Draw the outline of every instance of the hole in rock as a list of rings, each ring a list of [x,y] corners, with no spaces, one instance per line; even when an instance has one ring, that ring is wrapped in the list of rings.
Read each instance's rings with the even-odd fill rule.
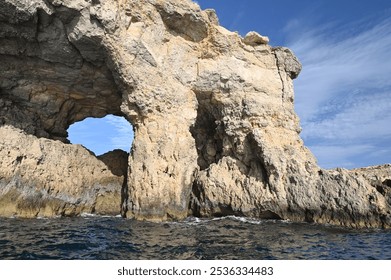
[[[87,118],[82,121],[72,124],[68,129],[68,140],[73,144],[80,144],[96,154],[97,156],[116,149],[120,149],[130,153],[131,146],[134,138],[133,126],[124,118],[112,115],[108,115],[102,118]]]

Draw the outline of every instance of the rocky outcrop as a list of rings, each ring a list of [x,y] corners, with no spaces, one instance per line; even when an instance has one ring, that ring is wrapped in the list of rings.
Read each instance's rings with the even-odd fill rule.
[[[1,166],[0,173],[0,216],[20,216],[24,217],[49,216],[74,216],[84,212],[88,213],[120,215],[121,190],[124,178],[121,174],[115,175],[110,170],[110,166],[99,160],[83,147],[79,145],[68,145],[60,142],[28,135],[24,131],[5,125],[0,128],[0,162]]]
[[[354,176],[361,176],[365,178],[371,185],[376,188],[376,190],[386,198],[389,205],[391,205],[391,164],[385,164],[387,165],[369,167],[356,169],[352,170]]]
[[[268,46],[268,38],[251,31],[244,38],[220,26],[213,10],[202,11],[196,4],[188,0],[152,0],[134,1],[32,0],[27,3],[15,0],[0,0],[0,133],[0,202],[0,214],[26,216],[78,215],[82,212],[119,213],[126,217],[156,221],[186,218],[189,214],[204,217],[234,214],[262,218],[285,219],[359,227],[391,227],[390,195],[388,188],[391,177],[390,165],[370,171],[322,170],[299,136],[301,129],[293,104],[294,96],[292,80],[299,75],[302,66],[289,49]],[[71,124],[87,117],[101,117],[109,114],[123,116],[134,126],[135,137],[130,155],[116,151],[98,158],[82,147],[68,144],[66,131]],[[26,214],[24,204],[32,206],[34,210]],[[125,176],[123,162],[127,163]]]

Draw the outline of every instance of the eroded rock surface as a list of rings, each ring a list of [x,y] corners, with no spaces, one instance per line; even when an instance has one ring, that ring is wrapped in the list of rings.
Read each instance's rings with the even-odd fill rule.
[[[90,154],[86,149],[79,145],[68,145],[61,142],[33,136],[10,126],[6,125],[0,127],[0,212],[0,216],[44,217],[51,216],[74,216],[84,212],[89,213],[119,215],[120,211],[121,192],[124,176],[114,175],[106,164]]]
[[[156,221],[185,218],[189,215],[207,217],[233,214],[262,218],[285,219],[359,227],[390,227],[390,166],[350,171],[340,169],[322,170],[299,136],[301,129],[293,107],[294,95],[292,80],[299,75],[302,66],[289,49],[268,46],[268,38],[251,31],[245,38],[218,25],[218,18],[213,10],[202,11],[196,4],[188,0],[124,0],[116,1],[84,0],[0,0],[0,157],[0,189],[0,215],[44,216],[78,214],[82,212],[119,213],[126,217]],[[70,125],[87,117],[102,117],[108,114],[123,116],[135,127],[135,137],[130,155],[119,151],[97,158],[82,147],[67,144],[67,130]],[[24,205],[29,205],[34,209],[27,214]],[[127,163],[125,176],[123,162]]]

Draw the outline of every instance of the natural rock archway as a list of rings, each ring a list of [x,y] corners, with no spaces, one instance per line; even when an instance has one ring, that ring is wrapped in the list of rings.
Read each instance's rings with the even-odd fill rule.
[[[390,227],[390,201],[387,182],[391,179],[391,165],[373,168],[369,177],[366,171],[320,170],[312,154],[305,148],[301,139],[299,121],[294,111],[292,80],[300,74],[301,65],[289,49],[269,47],[267,39],[253,32],[244,38],[219,26],[217,17],[212,10],[203,11],[193,2],[186,0],[153,0],[135,1],[31,0],[28,4],[13,0],[0,0],[0,189],[1,215],[37,216],[76,215],[85,212],[120,214],[126,217],[156,221],[185,218],[189,215],[210,216],[234,214],[263,218],[277,218],[361,227]],[[126,174],[120,173],[111,165],[113,154],[99,160],[82,147],[66,144],[67,128],[73,123],[88,117],[101,117],[108,114],[123,116],[134,126],[135,134],[132,150],[127,161]],[[127,155],[114,155],[114,158],[127,158]]]

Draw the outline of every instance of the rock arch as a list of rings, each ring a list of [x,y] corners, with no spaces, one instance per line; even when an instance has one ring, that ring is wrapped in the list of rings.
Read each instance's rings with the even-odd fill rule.
[[[1,215],[75,215],[85,212],[120,214],[126,217],[156,221],[185,218],[189,215],[207,216],[233,214],[264,218],[277,218],[361,227],[390,226],[390,206],[387,191],[379,192],[369,177],[344,170],[320,170],[313,155],[305,148],[301,139],[299,121],[293,109],[293,80],[300,73],[301,65],[289,49],[269,47],[267,39],[253,32],[244,38],[219,26],[217,17],[212,10],[203,11],[193,2],[186,0],[158,1],[154,0],[134,1],[31,0],[28,4],[12,0],[0,0],[0,148],[1,158],[0,189]],[[108,161],[96,158],[80,147],[66,144],[66,131],[69,125],[86,117],[100,117],[107,114],[122,115],[134,126],[135,136],[126,174],[114,174]],[[389,179],[390,165],[372,171],[381,182]]]
[[[190,186],[196,165],[188,165],[195,156],[191,153],[192,140],[189,127],[194,115],[191,111],[187,115],[179,112],[183,104],[195,111],[195,101],[188,106],[190,89],[173,84],[160,74],[153,56],[135,33],[142,31],[141,17],[138,5],[132,2],[136,14],[129,15],[130,6],[124,9],[115,3],[72,1],[34,1],[29,5],[17,2],[2,1],[1,21],[2,27],[1,74],[1,123],[4,130],[3,135],[12,133],[10,128],[18,128],[15,137],[19,138],[26,133],[26,141],[39,141],[40,146],[49,142],[32,138],[28,135],[67,143],[67,128],[73,123],[88,117],[100,117],[110,114],[123,116],[135,126],[135,138],[132,156],[129,161],[129,174],[126,174],[129,190],[128,198],[120,208],[130,210],[129,216],[157,220],[186,217],[190,190],[184,191],[183,185]],[[26,200],[28,196],[21,185],[28,184],[23,180],[15,186],[8,180],[5,184],[5,193],[14,188],[21,201]],[[33,184],[32,189],[51,192],[45,181],[42,190]],[[56,142],[57,147],[55,153],[59,153],[63,146]],[[43,214],[42,210],[34,209],[33,214]],[[125,32],[131,22],[133,31]],[[90,203],[92,209],[95,202],[93,198]],[[9,158],[3,165],[14,161]],[[4,147],[11,144],[3,142]],[[119,202],[116,209],[120,209]],[[11,145],[10,150],[16,147]]]

